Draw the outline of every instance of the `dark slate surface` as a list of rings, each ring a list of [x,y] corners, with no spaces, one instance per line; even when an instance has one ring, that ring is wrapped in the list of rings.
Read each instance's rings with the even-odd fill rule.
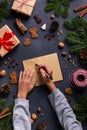
[[[0,22],[0,27],[1,27],[5,24],[7,24],[17,36],[20,40],[20,45],[17,47],[10,53],[3,58],[3,62],[7,60],[7,57],[11,57],[13,59],[20,62],[20,63],[17,67],[9,69],[8,69],[7,65],[4,65],[0,67],[0,69],[6,69],[7,71],[7,75],[4,77],[0,79],[0,86],[4,83],[9,81],[9,76],[10,72],[16,70],[19,74],[20,70],[23,70],[22,60],[32,58],[49,54],[57,52],[56,53],[58,54],[60,62],[63,75],[64,79],[63,81],[55,83],[58,88],[64,93],[64,89],[69,86],[68,78],[69,74],[70,73],[77,68],[86,68],[86,66],[84,67],[82,67],[79,63],[77,56],[73,55],[73,59],[77,65],[77,67],[76,68],[71,65],[66,59],[66,61],[62,58],[61,53],[64,49],[69,55],[69,48],[65,43],[65,48],[62,50],[60,50],[57,46],[57,45],[59,41],[57,36],[53,39],[50,41],[46,40],[48,39],[43,36],[49,32],[50,25],[52,21],[49,16],[53,13],[45,13],[44,8],[44,7],[46,4],[46,0],[37,0],[34,10],[30,18],[27,18],[23,16],[19,15],[15,12],[12,12],[12,17],[9,19],[5,19],[5,17],[1,23]],[[37,107],[40,106],[41,106],[42,110],[42,113],[44,113],[44,117],[40,117],[42,116],[38,115],[38,118],[32,128],[32,130],[35,130],[36,128],[37,123],[41,120],[44,120],[47,124],[47,130],[61,130],[61,128],[59,127],[55,112],[53,110],[47,98],[47,97],[49,93],[48,87],[47,89],[46,86],[42,86],[35,88],[29,96],[29,100],[31,101],[30,105],[30,109],[31,113],[37,112],[36,111]],[[36,40],[32,39],[32,43],[31,46],[24,47],[23,43],[24,39],[30,35],[28,31],[23,37],[20,33],[19,33],[14,24],[16,16],[17,17],[19,17],[24,22],[28,29],[34,26],[38,28],[39,38]],[[86,0],[72,0],[71,5],[69,9],[69,13],[70,12],[68,17],[67,20],[70,20],[80,12],[76,13],[73,12],[73,8],[79,5],[81,5],[87,2]],[[8,95],[7,100],[7,104],[14,102],[14,96],[16,95],[17,91],[17,85],[13,85],[12,88],[12,92]],[[59,21],[60,26],[58,27],[63,30],[62,41],[64,41],[64,37],[67,31],[63,26],[64,19],[60,16],[61,17],[56,17],[55,20]],[[72,108],[75,103],[76,103],[76,97],[77,93],[75,91],[72,96],[68,96],[71,98],[71,102],[70,104]],[[41,24],[37,24],[33,18],[34,13],[35,14],[39,14],[37,15],[42,19],[42,23]],[[47,31],[44,31],[44,32],[40,30],[41,25],[43,24],[46,23],[47,25]],[[83,125],[84,130],[87,130],[87,123],[86,121]],[[87,89],[85,89],[82,92],[85,96],[87,92]],[[11,8],[12,2],[13,1],[9,0],[10,2],[9,8]],[[68,68],[66,71],[65,66],[68,66]],[[87,19],[87,15],[86,14],[84,18]]]

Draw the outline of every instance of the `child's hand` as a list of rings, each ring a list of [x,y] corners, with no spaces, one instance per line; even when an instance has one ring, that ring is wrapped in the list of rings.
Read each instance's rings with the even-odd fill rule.
[[[48,67],[47,65],[43,65],[43,64],[41,64],[38,66],[39,72],[40,72],[41,76],[44,81],[44,82],[48,87],[50,89],[50,91],[52,91],[56,89],[56,87],[55,84],[53,82],[48,76],[46,76],[45,72],[52,76],[53,71],[50,69],[50,67]],[[44,72],[44,71],[46,71]]]
[[[34,75],[34,70],[33,70],[30,68],[26,69],[22,72],[21,70],[19,77],[18,90],[18,92],[17,97],[20,98],[26,98],[29,92],[30,94],[31,91],[34,87],[36,83],[36,80],[31,81],[33,80],[32,79]]]
[[[38,67],[40,73],[42,78],[43,79],[45,84],[46,84],[51,81],[49,74],[50,75],[52,76],[53,71],[46,65],[40,64]],[[46,75],[47,73],[48,75],[49,76]]]

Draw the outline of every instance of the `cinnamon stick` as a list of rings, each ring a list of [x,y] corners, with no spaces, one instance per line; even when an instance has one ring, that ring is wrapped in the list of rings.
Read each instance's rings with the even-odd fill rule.
[[[15,22],[18,28],[22,34],[23,35],[27,32],[27,28],[22,22],[20,19],[16,18]]]
[[[11,114],[11,112],[5,114],[1,116],[0,115],[0,119],[1,119]]]
[[[75,13],[76,12],[81,10],[87,8],[87,4],[84,4],[84,5],[76,7],[77,8],[74,8]]]
[[[0,117],[7,113],[8,111],[9,113],[9,108],[4,108],[4,110],[0,113]]]
[[[84,16],[86,13],[87,15],[87,8],[83,10],[78,16],[80,18]]]

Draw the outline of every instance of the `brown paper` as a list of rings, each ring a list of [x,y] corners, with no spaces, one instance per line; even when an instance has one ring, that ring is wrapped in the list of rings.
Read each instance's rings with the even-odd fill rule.
[[[12,30],[6,25],[5,25],[1,28],[0,29],[0,38],[3,38],[4,33],[7,32],[12,32]],[[11,37],[9,41],[14,41],[15,42],[14,46],[11,47],[12,49],[17,46],[20,42],[18,38],[14,35],[12,38]],[[5,56],[8,52],[3,46],[1,46],[0,51],[0,55],[1,57]]]
[[[42,80],[41,81],[41,77],[39,73],[40,72],[38,72],[36,67],[35,64],[45,64],[49,66],[53,71],[53,75],[51,76],[53,76],[53,80],[54,82],[63,80],[63,78],[60,65],[59,60],[57,54],[58,53],[54,53],[52,54],[43,56],[31,59],[25,60],[24,59],[23,64],[24,68],[32,67],[30,68],[34,69],[35,73],[34,75],[34,79],[38,80],[37,81],[36,87],[37,86],[44,84]]]
[[[36,2],[36,0],[14,0],[12,7],[12,9],[25,15],[30,16],[31,16],[32,12]],[[24,3],[24,1],[25,1],[25,2]],[[22,3],[23,3],[23,4],[22,5]]]

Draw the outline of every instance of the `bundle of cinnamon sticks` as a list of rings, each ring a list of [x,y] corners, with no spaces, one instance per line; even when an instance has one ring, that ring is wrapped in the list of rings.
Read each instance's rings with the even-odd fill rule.
[[[84,10],[77,16],[81,18],[82,17],[86,14],[87,14],[87,4],[84,4],[84,5],[76,7],[75,9],[74,7],[74,12],[81,11],[83,8]]]
[[[2,112],[0,114],[0,119],[1,119],[11,114],[11,112],[9,112],[9,108],[4,108]]]

